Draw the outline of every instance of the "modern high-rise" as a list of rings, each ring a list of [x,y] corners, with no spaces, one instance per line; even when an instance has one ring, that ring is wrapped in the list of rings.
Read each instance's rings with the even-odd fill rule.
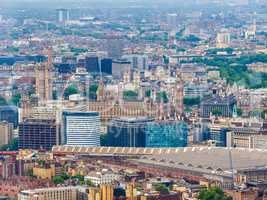
[[[63,22],[69,21],[70,17],[69,10],[67,9],[57,9],[58,18],[58,22],[61,23],[65,23]]]
[[[100,68],[99,59],[97,56],[89,56],[85,58],[85,67],[88,73],[89,72],[96,72],[94,73],[100,72]]]
[[[55,145],[59,145],[60,143],[60,128],[59,126],[54,119],[32,119],[28,118],[19,124],[19,148],[22,149],[45,149],[49,150]]]
[[[229,47],[231,40],[230,33],[226,30],[222,30],[221,32],[217,33],[216,42],[216,47],[219,48],[225,48]]]
[[[80,146],[100,146],[100,116],[98,112],[72,112],[64,111],[63,114],[63,137],[64,142],[66,145],[75,146],[75,145]]]
[[[112,73],[112,59],[108,58],[105,58],[101,59],[101,72],[107,74],[111,75]]]
[[[126,59],[131,62],[131,68],[134,69],[144,70],[148,69],[148,57],[146,55],[132,54],[130,55],[125,55],[121,58]]]
[[[12,106],[6,105],[8,106],[0,106],[0,121],[6,121],[10,123],[12,123],[15,128],[18,126],[18,108],[16,106]]]
[[[178,15],[175,13],[168,13],[166,17],[167,24],[169,29],[173,30],[177,29],[178,23]]]
[[[145,147],[146,143],[145,129],[148,123],[154,121],[154,119],[146,117],[123,117],[116,119],[112,120],[108,126],[108,146],[127,147]]]
[[[126,59],[121,59],[119,60],[113,60],[112,63],[112,76],[117,79],[121,79],[122,78],[124,73],[131,68],[131,62]]]
[[[216,144],[214,145],[224,147],[226,146],[227,136],[227,132],[229,131],[226,127],[219,125],[215,124],[211,124],[209,127],[209,131],[210,139],[211,140]]]
[[[145,130],[146,140],[146,147],[186,147],[187,145],[188,139],[188,127],[186,123],[185,122],[173,121],[157,121],[159,122],[154,122],[148,123]]]

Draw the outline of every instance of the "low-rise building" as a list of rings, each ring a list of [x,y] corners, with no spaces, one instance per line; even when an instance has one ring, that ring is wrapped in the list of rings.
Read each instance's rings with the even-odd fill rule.
[[[84,177],[85,181],[89,180],[90,181],[96,186],[104,184],[108,184],[113,183],[120,180],[120,176],[119,175],[112,172],[110,172],[102,170],[102,172],[93,172]]]
[[[20,192],[18,196],[18,200],[77,200],[78,187],[59,187],[57,188],[46,188],[31,190],[25,190]]]

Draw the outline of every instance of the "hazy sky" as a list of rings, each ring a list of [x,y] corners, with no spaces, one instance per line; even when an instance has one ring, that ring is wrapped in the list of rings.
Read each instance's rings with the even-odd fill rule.
[[[102,7],[100,6],[106,7],[113,6],[115,7],[136,6],[155,7],[160,6],[167,7],[171,6],[178,7],[184,5],[190,5],[194,6],[196,1],[201,2],[224,2],[228,3],[230,2],[241,3],[245,3],[249,0],[0,0],[0,9],[3,8],[8,7],[19,8],[23,8],[40,7],[38,8],[47,7],[55,8],[62,7],[69,8],[82,6],[83,7],[92,7],[97,6]],[[258,0],[253,0],[256,1]]]

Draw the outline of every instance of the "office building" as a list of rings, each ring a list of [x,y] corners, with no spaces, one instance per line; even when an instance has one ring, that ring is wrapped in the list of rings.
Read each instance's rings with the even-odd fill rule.
[[[178,25],[178,15],[175,13],[168,13],[166,17],[168,28],[172,30],[176,30]]]
[[[61,23],[65,23],[65,22],[69,21],[70,17],[69,10],[67,9],[57,9],[58,18],[58,22]]]
[[[130,63],[131,61],[131,67],[132,69],[147,70],[148,68],[148,57],[146,55],[132,54],[130,55],[126,55],[122,56],[122,58],[128,60]]]
[[[214,142],[215,144],[215,146],[225,147],[226,145],[227,137],[227,133],[229,130],[228,128],[220,125],[215,124],[211,124],[209,127],[209,132],[210,140]]]
[[[63,135],[65,143],[65,144],[69,145],[86,146],[100,146],[100,116],[98,112],[65,112],[67,111],[63,112]]]
[[[15,106],[0,106],[0,121],[6,121],[13,124],[13,125],[15,129],[18,125],[18,116],[19,118],[18,112],[18,108]]]
[[[214,115],[226,117],[232,117],[233,113],[234,106],[236,105],[236,100],[234,96],[233,95],[227,96],[222,96],[216,95],[210,97],[204,98],[201,104],[200,116],[204,118],[208,118],[211,116],[209,115]]]
[[[0,146],[4,145],[9,144],[13,137],[13,124],[6,122],[8,121],[3,121],[1,122],[0,123]]]
[[[51,149],[53,145],[59,145],[60,143],[60,128],[59,126],[54,119],[32,119],[28,118],[19,124],[19,148],[22,149],[45,149],[49,150]]]
[[[99,58],[96,56],[89,56],[85,58],[85,67],[87,71],[87,72],[91,72],[92,74],[92,72],[99,73],[100,71],[99,62]]]
[[[146,141],[146,147],[183,147],[187,146],[188,129],[187,125],[183,122],[173,121],[157,121],[159,122],[154,122],[148,123],[145,129]]]
[[[105,58],[101,59],[101,72],[105,74],[111,75],[112,73],[112,59],[108,58]]]
[[[74,72],[75,72],[76,68],[76,65],[72,63],[57,63],[59,64],[55,64],[55,69],[57,69],[58,73],[63,74],[70,74]]]
[[[227,135],[227,146],[230,147],[250,148],[265,149],[267,148],[267,123],[263,121],[256,121],[251,119],[249,120],[245,120],[232,122],[232,124],[230,128],[230,132]]]
[[[217,33],[216,42],[216,47],[219,48],[225,48],[229,47],[231,40],[230,33],[226,30],[222,30],[221,32]]]
[[[122,59],[124,60],[113,60],[112,63],[112,74],[113,78],[120,79],[124,76],[122,75],[131,68],[131,62],[126,59]]]
[[[152,122],[155,121],[151,118],[143,117],[134,118],[136,117],[130,118],[123,117],[116,119],[112,120],[108,126],[108,144],[109,146],[128,147],[145,147],[146,144],[145,139],[146,139],[145,132],[145,126],[146,128],[148,122]]]

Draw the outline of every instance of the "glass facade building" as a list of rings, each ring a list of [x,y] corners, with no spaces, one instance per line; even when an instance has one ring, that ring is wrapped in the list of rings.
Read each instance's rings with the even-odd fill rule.
[[[209,130],[210,140],[214,141],[216,146],[222,147],[226,147],[227,133],[229,130],[227,128],[219,126],[220,125],[211,125],[209,128]]]
[[[148,123],[145,130],[146,142],[146,147],[186,147],[188,142],[188,127],[186,123],[185,122],[173,121],[162,121],[158,122],[154,122]]]
[[[154,119],[143,117],[133,118],[124,117],[116,119],[115,119],[111,121],[111,122],[108,126],[108,146],[125,147],[145,147],[146,143],[145,138],[146,140],[145,133],[147,123],[155,121],[154,120]]]
[[[63,112],[63,123],[64,121],[63,134],[64,142],[66,145],[75,146],[100,146],[100,116],[98,112]]]

